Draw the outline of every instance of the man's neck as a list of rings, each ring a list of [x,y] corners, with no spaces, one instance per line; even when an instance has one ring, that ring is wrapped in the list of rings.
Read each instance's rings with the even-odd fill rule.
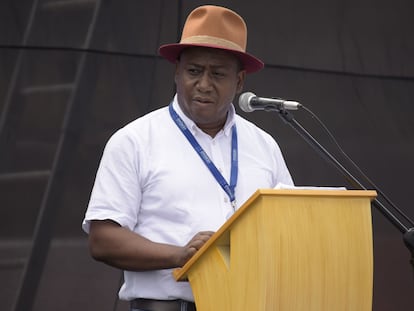
[[[217,125],[201,125],[197,124],[198,127],[204,132],[213,138],[217,135],[217,133],[221,131],[223,128],[225,124],[225,122],[222,123]]]

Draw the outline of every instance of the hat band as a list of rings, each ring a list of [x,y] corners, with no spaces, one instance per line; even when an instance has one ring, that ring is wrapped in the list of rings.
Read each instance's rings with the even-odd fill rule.
[[[210,44],[223,47],[223,48],[230,49],[242,52],[244,52],[243,48],[237,44],[231,41],[225,39],[204,35],[196,35],[198,36],[193,36],[182,39],[180,43],[183,44]]]

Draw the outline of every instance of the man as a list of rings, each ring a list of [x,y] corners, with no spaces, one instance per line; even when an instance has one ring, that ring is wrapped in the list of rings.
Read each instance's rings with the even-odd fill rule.
[[[177,93],[170,105],[137,119],[115,133],[108,142],[99,167],[83,227],[89,236],[91,254],[96,259],[124,270],[124,282],[119,294],[120,298],[131,301],[131,310],[195,310],[191,288],[187,282],[174,282],[171,269],[183,266],[211,236],[254,191],[260,188],[272,188],[279,182],[292,185],[292,180],[277,144],[271,136],[236,114],[232,101],[242,89],[246,74],[262,69],[263,63],[246,52],[247,32],[243,19],[233,11],[218,6],[202,6],[194,10],[187,18],[180,43],[160,46],[160,55],[176,64],[175,79]]]

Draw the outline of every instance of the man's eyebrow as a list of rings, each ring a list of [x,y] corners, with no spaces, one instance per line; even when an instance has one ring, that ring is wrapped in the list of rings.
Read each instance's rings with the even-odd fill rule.
[[[204,66],[197,63],[189,62],[186,64],[190,66],[200,67],[204,67]]]

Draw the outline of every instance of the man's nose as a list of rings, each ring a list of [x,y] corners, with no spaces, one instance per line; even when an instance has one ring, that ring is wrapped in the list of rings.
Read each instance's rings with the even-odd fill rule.
[[[198,81],[198,87],[202,90],[210,90],[212,85],[212,81],[211,76],[209,73],[210,72],[205,71],[200,77]]]

